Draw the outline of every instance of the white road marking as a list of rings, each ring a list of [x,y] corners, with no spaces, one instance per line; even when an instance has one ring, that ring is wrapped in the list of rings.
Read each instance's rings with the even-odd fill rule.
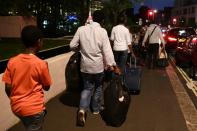
[[[186,82],[186,86],[191,90],[192,90],[192,91],[195,95],[197,98],[197,82],[192,80],[185,72],[182,68],[176,66],[176,68],[182,76]],[[174,61],[173,63],[175,64]],[[173,59],[172,57],[171,59]]]

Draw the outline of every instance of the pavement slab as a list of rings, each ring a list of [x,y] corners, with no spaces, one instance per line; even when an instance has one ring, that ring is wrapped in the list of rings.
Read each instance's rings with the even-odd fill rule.
[[[79,99],[79,92],[68,92],[64,91],[51,100],[47,103],[47,107],[48,113],[45,120],[44,125],[43,131],[189,131],[182,111],[178,100],[170,80],[167,73],[165,69],[161,68],[153,70],[150,70],[144,67],[141,81],[141,93],[138,95],[131,95],[131,101],[129,109],[126,120],[121,127],[115,127],[107,126],[102,119],[100,115],[94,115],[88,112],[87,120],[85,126],[86,127],[76,127],[76,115],[78,107]],[[19,123],[8,130],[9,131],[20,131],[24,130],[22,123]]]

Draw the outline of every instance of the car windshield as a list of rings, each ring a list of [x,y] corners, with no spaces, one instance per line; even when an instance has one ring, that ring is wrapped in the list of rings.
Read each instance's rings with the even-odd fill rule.
[[[180,36],[187,36],[187,31],[184,29],[180,30],[178,32],[179,37]]]
[[[186,29],[187,34],[190,35],[196,35],[196,33],[194,29],[190,28]]]

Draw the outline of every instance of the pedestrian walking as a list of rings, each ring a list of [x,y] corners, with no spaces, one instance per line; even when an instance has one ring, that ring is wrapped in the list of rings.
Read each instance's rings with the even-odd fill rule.
[[[142,44],[143,47],[147,46],[147,53],[148,57],[147,60],[148,68],[150,69],[154,69],[156,67],[158,55],[159,47],[159,41],[161,40],[163,47],[164,47],[166,42],[164,41],[162,33],[160,28],[156,23],[155,25],[154,21],[149,22],[151,23],[147,29],[147,30],[144,37]],[[145,45],[145,44],[147,40],[147,45]]]
[[[116,66],[116,62],[115,62],[113,53],[111,48],[109,39],[107,33],[107,31],[103,28],[101,26],[104,21],[104,13],[100,10],[98,10],[93,13],[93,22],[89,23],[84,26],[79,27],[70,43],[70,49],[74,49],[78,46],[81,54],[80,72],[81,71],[83,83],[83,89],[81,93],[80,103],[79,108],[77,115],[77,125],[80,126],[84,126],[85,124],[87,112],[90,108],[91,107],[93,114],[99,114],[99,113],[103,108],[103,89],[102,89],[104,74],[104,70],[105,66],[109,66],[112,70],[113,68],[115,72],[120,74],[120,70]]]
[[[133,50],[135,55],[139,56],[139,52],[140,54],[139,49],[140,47],[139,42],[140,36],[139,32],[133,34],[133,39],[132,44]]]
[[[143,48],[142,43],[147,29],[146,25],[142,27],[141,28],[139,32],[139,51],[140,61],[140,65],[144,66],[145,64],[145,62],[147,54],[147,50],[144,46]]]
[[[44,119],[45,114],[46,112],[44,102],[44,94],[43,89],[47,91],[50,87],[51,83],[51,78],[49,72],[47,63],[39,58],[35,54],[41,49],[43,42],[43,36],[41,31],[35,26],[30,25],[23,28],[21,35],[22,41],[26,48],[24,52],[10,59],[7,65],[7,67],[3,75],[2,79],[5,83],[5,90],[8,97],[10,98],[11,108],[14,114],[21,120],[25,127],[25,130],[30,131],[41,131]]]
[[[123,76],[125,68],[127,60],[128,54],[129,51],[133,56],[134,54],[132,48],[131,39],[131,35],[128,28],[125,26],[127,21],[127,19],[126,15],[122,14],[121,13],[118,17],[118,21],[117,19],[118,24],[112,28],[111,35],[111,37],[110,38],[113,43],[112,42],[113,49],[115,60],[118,66],[120,67]]]

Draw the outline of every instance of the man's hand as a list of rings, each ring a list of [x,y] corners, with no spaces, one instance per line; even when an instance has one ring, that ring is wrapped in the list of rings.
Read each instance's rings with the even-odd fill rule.
[[[111,71],[112,71],[116,74],[121,75],[122,73],[119,67],[115,66],[112,66],[110,67]]]

